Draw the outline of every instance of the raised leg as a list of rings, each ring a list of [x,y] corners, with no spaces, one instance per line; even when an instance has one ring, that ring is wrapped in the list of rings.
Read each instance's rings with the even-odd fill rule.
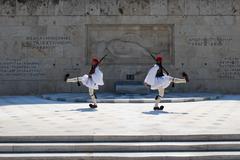
[[[187,82],[186,79],[177,78],[173,78],[173,83],[186,83]]]
[[[172,87],[174,87],[174,84],[177,83],[185,83],[189,82],[189,79],[188,74],[187,74],[184,72],[182,72],[182,76],[185,78],[173,78],[172,81]]]
[[[74,78],[67,78],[66,81],[68,83],[78,83],[82,81],[82,77],[76,77]]]

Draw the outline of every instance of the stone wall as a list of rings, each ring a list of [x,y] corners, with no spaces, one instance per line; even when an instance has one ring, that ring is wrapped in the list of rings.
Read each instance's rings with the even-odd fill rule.
[[[182,71],[188,72],[191,77],[190,85],[180,85],[169,89],[173,91],[199,91],[229,93],[240,93],[240,0],[33,0],[0,0],[0,95],[37,94],[56,92],[73,92],[86,91],[85,87],[78,87],[74,84],[65,84],[62,79],[67,72],[74,76],[81,75],[89,71],[89,59],[94,56],[100,57],[106,53],[110,53],[101,67],[104,72],[105,86],[99,91],[113,91],[115,82],[120,81],[127,81],[126,76],[134,75],[134,81],[142,81],[152,64],[152,60],[147,51],[163,53],[166,67],[173,76],[179,76]]]

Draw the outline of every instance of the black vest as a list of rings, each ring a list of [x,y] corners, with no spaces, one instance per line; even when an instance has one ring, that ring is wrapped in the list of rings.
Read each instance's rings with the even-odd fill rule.
[[[159,68],[157,72],[156,77],[160,77],[164,76],[162,66],[158,64],[156,64],[160,67]]]
[[[92,65],[89,73],[90,75],[95,73],[95,68],[96,70],[97,65]]]

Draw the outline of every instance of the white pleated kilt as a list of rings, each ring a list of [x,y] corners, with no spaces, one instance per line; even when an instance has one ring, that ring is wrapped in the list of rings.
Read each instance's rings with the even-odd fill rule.
[[[104,85],[103,81],[102,83],[100,83],[96,82],[98,81],[94,81],[93,77],[91,78],[90,79],[88,75],[84,75],[81,77],[81,81],[83,85],[89,88],[91,88],[97,90],[100,88],[98,87]]]
[[[160,88],[164,88],[164,89],[168,87],[171,83],[173,79],[173,77],[166,75],[165,75],[161,77],[155,77],[154,83],[155,84],[151,85],[151,89],[154,90],[156,90]]]

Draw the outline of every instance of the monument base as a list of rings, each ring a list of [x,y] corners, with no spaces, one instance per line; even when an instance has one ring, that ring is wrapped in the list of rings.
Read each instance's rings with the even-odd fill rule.
[[[147,94],[149,93],[149,89],[142,84],[142,82],[138,82],[134,81],[135,82],[129,81],[124,81],[120,82],[116,82],[115,85],[115,92],[121,94]]]

